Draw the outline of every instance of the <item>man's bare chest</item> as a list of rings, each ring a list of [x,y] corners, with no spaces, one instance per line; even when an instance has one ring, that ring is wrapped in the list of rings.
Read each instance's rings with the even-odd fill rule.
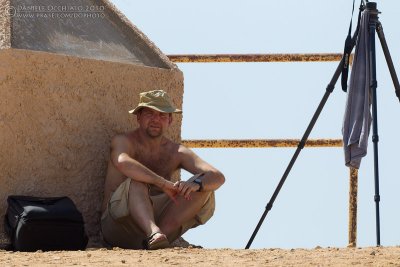
[[[164,151],[157,153],[147,153],[143,151],[136,151],[139,153],[135,153],[135,159],[142,164],[157,174],[164,177],[170,177],[174,171],[176,171],[179,165],[176,155],[172,152]]]

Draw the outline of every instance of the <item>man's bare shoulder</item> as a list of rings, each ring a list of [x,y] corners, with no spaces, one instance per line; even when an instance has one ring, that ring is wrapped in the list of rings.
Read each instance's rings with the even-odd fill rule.
[[[135,141],[136,137],[137,139],[135,131],[131,131],[133,132],[129,132],[115,135],[112,139],[111,141],[111,145],[112,147],[122,145],[132,145]]]
[[[177,144],[177,153],[181,159],[189,158],[193,158],[195,155],[193,151],[189,148],[181,144]]]
[[[178,152],[181,153],[187,153],[192,151],[187,147],[181,144],[177,144],[178,146]]]

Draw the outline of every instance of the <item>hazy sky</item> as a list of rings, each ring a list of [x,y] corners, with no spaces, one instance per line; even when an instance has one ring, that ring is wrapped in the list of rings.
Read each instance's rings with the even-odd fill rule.
[[[111,0],[115,5],[166,54],[259,53],[341,53],[350,20],[352,1],[347,0],[325,1],[310,0],[296,1],[241,1],[231,0],[209,1],[155,1]],[[301,138],[324,93],[338,63],[239,63],[177,64],[184,74],[185,79],[182,134],[182,139],[260,139]],[[286,182],[253,243],[252,248],[264,248],[277,247],[284,248],[328,246],[345,247],[348,241],[348,210],[349,170],[345,167],[342,148],[304,148]],[[184,236],[188,241],[209,248],[244,248],[251,235],[296,148],[258,148],[240,149],[226,148],[222,149],[194,149],[197,153],[224,173],[226,177],[225,185],[217,191],[217,207],[215,215],[206,225],[190,231]],[[379,42],[377,37],[378,119],[380,140],[379,144],[381,211],[381,245],[386,246],[400,245],[400,177],[398,169],[400,146],[400,130],[399,123],[400,107]],[[370,141],[368,155],[363,159],[359,173],[358,246],[372,246],[376,245],[373,161],[372,141]],[[315,138],[340,138],[346,94],[342,92],[338,81],[310,137]],[[378,1],[378,8],[382,13],[380,17],[393,60],[399,74],[400,68],[400,27],[400,0]],[[189,178],[189,174],[182,173],[183,179]],[[360,1],[356,1],[357,9]]]

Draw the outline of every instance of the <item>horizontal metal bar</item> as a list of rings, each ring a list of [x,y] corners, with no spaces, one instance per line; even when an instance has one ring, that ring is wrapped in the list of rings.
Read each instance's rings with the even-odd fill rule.
[[[301,139],[248,139],[246,140],[182,140],[181,143],[187,147],[196,148],[254,148],[277,147],[297,147]],[[343,144],[341,139],[311,139],[306,142],[306,147],[341,147]]]
[[[340,61],[343,55],[339,53],[311,53],[309,54],[204,54],[168,55],[170,60],[176,63],[193,63],[228,62],[298,62],[335,61]]]

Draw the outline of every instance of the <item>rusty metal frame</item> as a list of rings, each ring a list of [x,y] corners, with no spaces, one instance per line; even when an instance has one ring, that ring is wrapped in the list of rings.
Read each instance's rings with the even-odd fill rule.
[[[358,186],[358,170],[353,168],[350,168],[350,184],[349,189],[350,187],[349,196],[349,215],[348,236],[348,241],[349,239],[348,247],[356,247],[357,233],[357,208]]]
[[[168,55],[168,57],[172,62],[177,63],[223,63],[246,62],[325,62],[340,61],[342,57],[342,54],[336,53],[310,53],[308,54],[198,54],[196,55],[192,54]],[[350,55],[350,63],[351,64],[353,55]]]
[[[327,53],[319,54],[210,54],[188,55],[168,55],[170,60],[175,63],[223,63],[246,62],[321,62],[340,61],[343,54]],[[297,147],[300,141],[299,139],[251,139],[247,140],[182,140],[181,143],[186,146],[194,148],[256,148],[265,147],[263,148],[279,147],[283,148],[288,147]],[[357,202],[358,180],[358,171],[350,167],[349,209],[348,247],[356,247],[357,229]],[[316,139],[307,141],[305,147],[342,147],[343,144],[341,139]],[[352,64],[353,58],[353,54],[350,55],[349,63]]]
[[[279,147],[283,148],[288,147],[297,147],[301,139],[258,139],[236,140],[221,140],[182,140],[181,143],[186,146],[193,148],[256,148]],[[343,143],[341,139],[309,139],[306,143],[305,147],[342,147]]]

